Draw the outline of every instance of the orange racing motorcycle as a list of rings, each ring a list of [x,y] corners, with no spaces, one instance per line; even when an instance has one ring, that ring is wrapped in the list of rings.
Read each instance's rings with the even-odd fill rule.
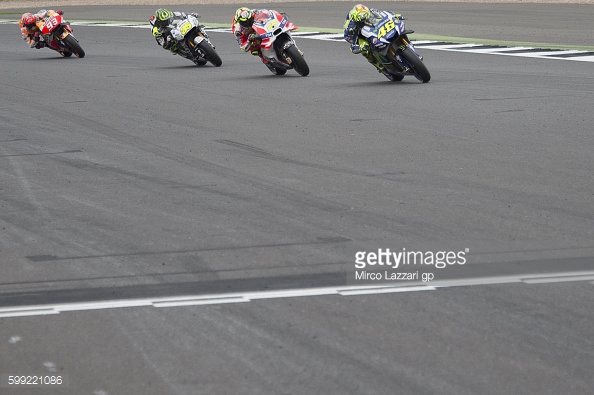
[[[46,47],[58,52],[65,57],[69,57],[73,54],[80,58],[84,57],[85,53],[78,41],[72,34],[72,30],[68,23],[64,19],[61,13],[53,11],[46,17],[35,22],[40,32],[40,41],[44,42]]]

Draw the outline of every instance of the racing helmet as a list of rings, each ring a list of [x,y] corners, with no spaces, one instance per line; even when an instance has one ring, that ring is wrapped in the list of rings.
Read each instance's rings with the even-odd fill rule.
[[[26,13],[22,15],[22,20],[24,25],[30,25],[34,24],[36,20],[33,14],[29,13]]]
[[[172,12],[164,8],[159,8],[155,13],[154,25],[158,27],[165,27],[169,25],[174,15]]]
[[[351,11],[349,17],[355,22],[363,22],[367,20],[367,19],[371,17],[371,12],[369,8],[361,4],[357,4]]]
[[[252,26],[254,19],[254,14],[251,10],[246,7],[241,7],[243,8],[239,8],[236,12],[236,19],[239,24],[243,27],[248,28]]]

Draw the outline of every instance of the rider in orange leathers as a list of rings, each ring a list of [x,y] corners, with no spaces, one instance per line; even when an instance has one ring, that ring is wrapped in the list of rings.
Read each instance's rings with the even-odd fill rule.
[[[19,25],[21,28],[21,32],[23,39],[29,43],[31,48],[35,48],[39,49],[45,46],[45,42],[42,40],[40,40],[40,32],[36,22],[43,20],[53,13],[56,13],[60,15],[64,14],[61,10],[55,11],[42,9],[35,14],[29,13],[24,13],[19,21]]]

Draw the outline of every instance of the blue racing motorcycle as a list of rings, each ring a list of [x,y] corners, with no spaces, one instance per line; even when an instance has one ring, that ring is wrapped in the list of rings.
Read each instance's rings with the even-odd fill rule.
[[[414,33],[414,31],[405,29],[405,25],[402,16],[394,14],[388,11],[382,11],[378,13],[373,11],[372,16],[365,21],[365,25],[361,29],[360,34],[370,43],[374,57],[385,66],[386,70],[394,76],[396,81],[401,81],[405,75],[412,75],[424,83],[429,82],[431,77],[427,67],[424,65],[422,56],[416,51],[413,45],[408,38],[408,34]]]

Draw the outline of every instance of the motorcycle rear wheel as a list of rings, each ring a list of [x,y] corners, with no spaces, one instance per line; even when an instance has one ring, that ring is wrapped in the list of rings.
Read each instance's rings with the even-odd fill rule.
[[[305,77],[309,74],[309,67],[304,58],[299,51],[295,45],[290,45],[285,51],[290,58],[293,62],[293,66],[298,74]]]
[[[82,58],[86,55],[84,51],[78,42],[73,36],[69,35],[63,39],[64,43],[66,43],[70,49],[77,57]]]
[[[406,61],[412,69],[414,69],[415,74],[419,76],[422,82],[425,83],[430,82],[431,76],[428,70],[424,64],[410,48],[406,48],[401,54],[401,55]]]

